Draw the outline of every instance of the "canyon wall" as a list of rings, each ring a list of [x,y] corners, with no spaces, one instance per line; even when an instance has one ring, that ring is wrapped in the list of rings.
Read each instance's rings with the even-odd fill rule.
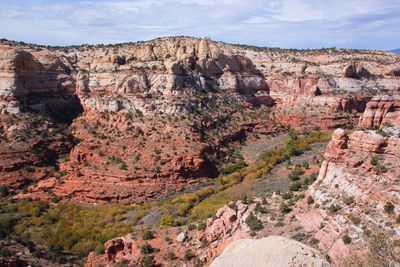
[[[183,38],[163,38],[141,43],[106,46],[90,46],[54,48],[3,42],[0,46],[0,104],[2,141],[0,147],[0,182],[18,191],[23,187],[27,189],[20,197],[67,201],[140,203],[175,191],[179,191],[218,175],[217,159],[229,158],[229,148],[249,135],[276,133],[287,127],[299,129],[326,129],[355,126],[365,108],[373,110],[373,104],[366,104],[382,91],[394,98],[399,92],[400,82],[396,70],[399,60],[398,56],[378,51],[326,50],[299,51],[266,49],[258,51],[254,49],[201,39]],[[362,118],[360,124],[371,125]]]

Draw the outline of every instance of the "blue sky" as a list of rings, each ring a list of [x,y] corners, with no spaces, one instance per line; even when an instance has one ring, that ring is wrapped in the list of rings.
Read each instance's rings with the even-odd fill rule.
[[[400,47],[400,0],[218,0],[136,0],[132,1],[124,0],[53,0],[0,0],[0,37],[16,40],[42,44],[59,45],[90,43],[112,43],[145,40],[163,36],[182,35],[201,37],[209,37],[215,40],[237,43],[288,48],[308,48],[331,47],[382,49],[386,50]]]

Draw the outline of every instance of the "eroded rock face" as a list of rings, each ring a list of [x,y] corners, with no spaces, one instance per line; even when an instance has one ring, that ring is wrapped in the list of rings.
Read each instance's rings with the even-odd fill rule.
[[[371,73],[361,64],[357,62],[353,62],[353,63],[345,67],[345,68],[343,71],[343,77],[348,78],[356,78],[354,79],[363,78],[367,78],[371,76]]]
[[[229,244],[222,254],[213,261],[210,266],[215,267],[251,266],[270,267],[303,266],[313,266],[326,267],[331,266],[323,257],[319,251],[293,240],[288,239],[280,236],[270,236],[258,240],[250,239],[241,239]]]
[[[359,122],[358,127],[363,128],[371,128],[376,127],[378,128],[385,125],[388,126],[392,125],[395,126],[400,126],[400,97],[396,96],[377,96],[372,99],[367,104],[366,109],[364,113],[360,118]]]
[[[347,136],[344,130],[339,129],[335,131],[330,142],[327,147],[324,162],[322,163],[318,179],[307,191],[306,198],[310,198],[320,206],[310,205],[301,207],[295,213],[297,218],[306,231],[314,233],[315,238],[319,240],[319,248],[328,252],[336,264],[344,264],[344,259],[363,251],[369,238],[362,229],[368,229],[373,232],[383,232],[394,238],[400,234],[398,228],[393,224],[399,208],[400,190],[399,186],[400,156],[398,128],[392,127],[390,128],[382,128],[384,135],[371,130],[356,131]],[[351,238],[352,245],[344,245],[342,238],[345,234]],[[389,202],[394,208],[395,212],[386,212],[385,207]]]
[[[207,220],[206,229],[204,234],[207,241],[212,242],[218,239],[222,239],[227,237],[227,235],[231,235],[242,227],[243,228],[248,229],[245,224],[245,220],[254,209],[255,205],[245,205],[239,202],[237,206],[237,211],[231,208],[227,205],[217,211],[216,215],[216,219],[210,218]]]
[[[354,124],[359,113],[364,111],[366,103],[369,101],[370,97],[366,96],[346,96],[334,93],[342,86],[335,78],[327,78],[314,75],[304,75],[294,76],[280,75],[273,75],[268,81],[271,95],[277,103],[276,107],[275,116],[280,123],[299,129],[316,127],[324,129],[330,129],[350,124]]]

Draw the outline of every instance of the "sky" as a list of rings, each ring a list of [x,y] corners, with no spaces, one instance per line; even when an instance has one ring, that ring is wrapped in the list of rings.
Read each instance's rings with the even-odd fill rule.
[[[0,38],[50,45],[93,44],[104,44],[147,40],[159,37],[181,35],[199,37],[208,37],[216,41],[282,48],[314,48],[329,47],[379,49],[388,50],[400,47],[400,0],[217,0],[90,0],[0,0]]]

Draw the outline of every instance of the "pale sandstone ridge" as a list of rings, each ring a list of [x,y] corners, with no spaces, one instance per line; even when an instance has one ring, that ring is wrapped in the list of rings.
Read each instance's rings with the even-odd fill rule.
[[[326,262],[320,252],[310,247],[293,240],[288,239],[280,236],[270,236],[258,240],[250,239],[241,239],[233,242],[211,263],[210,267],[239,267],[246,266],[269,267],[305,266],[310,266],[327,267],[331,265],[327,262]]]

